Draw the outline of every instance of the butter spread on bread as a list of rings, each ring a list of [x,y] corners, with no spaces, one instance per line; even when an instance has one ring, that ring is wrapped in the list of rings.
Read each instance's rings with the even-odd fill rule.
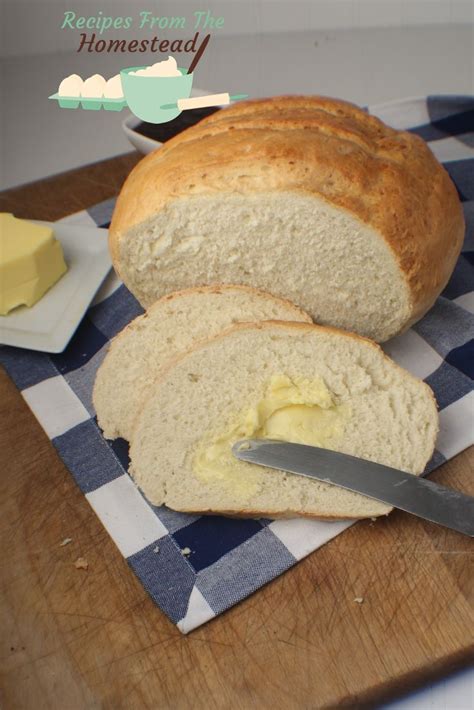
[[[130,448],[132,476],[147,498],[154,504],[188,512],[277,517],[295,515],[335,519],[373,517],[391,512],[389,506],[336,486],[240,462],[237,489],[235,483],[237,473],[232,471],[230,484],[225,475],[197,475],[194,467],[204,442],[221,444],[221,437],[231,433],[227,440],[230,449],[236,415],[253,411],[251,427],[262,433],[266,417],[274,408],[277,389],[282,373],[293,384],[287,385],[288,401],[302,399],[298,404],[311,403],[329,411],[315,422],[314,442],[321,436],[327,448],[384,464],[418,475],[422,473],[433,452],[438,426],[436,402],[429,387],[391,361],[375,343],[345,331],[304,323],[261,322],[236,325],[216,337],[198,345],[169,365],[149,390],[137,420]],[[282,437],[295,432],[288,420],[278,432]],[[324,421],[332,408],[336,421]]]
[[[208,435],[200,444],[193,465],[193,473],[205,482],[216,478],[238,497],[240,493],[246,494],[258,491],[258,477],[249,472],[247,465],[234,457],[231,450],[234,443],[240,439],[249,438],[263,438],[280,440],[328,448],[340,442],[343,435],[345,420],[350,416],[350,406],[346,404],[337,404],[321,377],[312,380],[300,377],[290,378],[285,375],[272,375],[263,399],[242,411],[224,433]]]

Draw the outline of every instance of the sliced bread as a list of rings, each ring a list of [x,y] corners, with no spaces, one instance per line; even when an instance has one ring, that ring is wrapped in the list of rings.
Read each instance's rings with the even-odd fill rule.
[[[358,336],[334,329],[308,324],[267,322],[237,325],[180,357],[166,369],[151,390],[137,420],[131,445],[131,474],[147,498],[155,505],[165,504],[175,510],[245,516],[306,516],[335,519],[371,517],[386,514],[391,510],[389,506],[328,484],[238,461],[231,455],[230,446],[244,436],[263,436],[267,438],[289,438],[300,443],[310,443],[389,465],[417,475],[422,473],[433,452],[438,426],[437,408],[431,389],[390,360],[376,344]],[[285,420],[287,416],[300,427],[297,435],[285,435]],[[309,412],[313,425],[305,430],[304,418]],[[274,396],[280,397],[280,405],[275,406]]]
[[[222,285],[210,287],[195,288],[171,294],[158,301],[144,314],[133,321],[112,341],[107,354],[97,374],[93,392],[93,401],[99,424],[106,438],[112,439],[120,437],[130,440],[135,420],[146,394],[165,363],[193,346],[199,341],[211,337],[236,322],[278,319],[292,321],[311,322],[310,317],[299,308],[287,301],[250,287]]]

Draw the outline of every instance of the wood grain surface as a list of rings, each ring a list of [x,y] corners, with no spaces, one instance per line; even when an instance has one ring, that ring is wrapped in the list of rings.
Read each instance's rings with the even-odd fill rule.
[[[3,709],[68,710],[87,708],[125,709],[134,708],[274,708],[365,707],[468,663],[473,653],[473,573],[471,540],[396,511],[386,520],[360,522],[233,609],[184,637],[155,606],[121,556],[6,373],[0,373],[0,556],[2,593],[0,603],[1,704]],[[54,220],[114,195],[138,156],[132,153],[1,194],[0,209],[24,217]],[[471,449],[446,464],[431,477],[473,495],[474,456]],[[88,559],[88,570],[76,569],[74,562],[79,556]],[[69,545],[59,545],[65,537],[73,538]]]

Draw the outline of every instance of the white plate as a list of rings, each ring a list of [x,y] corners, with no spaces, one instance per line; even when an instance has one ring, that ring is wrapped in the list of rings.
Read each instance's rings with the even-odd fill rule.
[[[162,145],[162,143],[145,136],[137,132],[135,129],[142,121],[131,113],[122,123],[123,130],[130,143],[141,153],[145,155],[155,150]]]
[[[131,113],[122,123],[122,128],[126,136],[132,145],[141,153],[145,155],[155,150],[162,145],[162,143],[136,132],[136,128],[142,121]],[[199,89],[193,89],[191,93],[191,97],[202,96],[212,93],[212,92]]]
[[[111,267],[111,262],[108,249],[108,230],[104,229],[70,225],[59,223],[37,222],[53,229],[55,237],[61,242],[68,269],[62,278],[32,307],[21,306],[13,310],[6,316],[0,316],[0,343],[30,349],[54,353],[62,352],[76,330],[95,294]]]

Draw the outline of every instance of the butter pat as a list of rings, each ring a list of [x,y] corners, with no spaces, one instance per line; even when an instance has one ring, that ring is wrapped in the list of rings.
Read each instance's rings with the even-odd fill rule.
[[[52,230],[48,227],[38,225],[16,218],[12,214],[0,213],[0,315],[5,315],[19,305],[33,306],[45,293],[67,270],[63,255],[61,244],[54,238]]]
[[[341,440],[345,425],[350,415],[349,404],[336,404],[330,392],[321,377],[311,380],[298,377],[291,379],[285,375],[272,376],[264,397],[256,405],[237,416],[231,427],[220,435],[207,437],[198,447],[193,467],[194,475],[204,482],[218,481],[227,488],[232,488],[234,495],[249,497],[258,491],[261,472],[235,458],[231,451],[233,443],[244,438],[259,438],[274,439],[328,448],[335,445]]]

